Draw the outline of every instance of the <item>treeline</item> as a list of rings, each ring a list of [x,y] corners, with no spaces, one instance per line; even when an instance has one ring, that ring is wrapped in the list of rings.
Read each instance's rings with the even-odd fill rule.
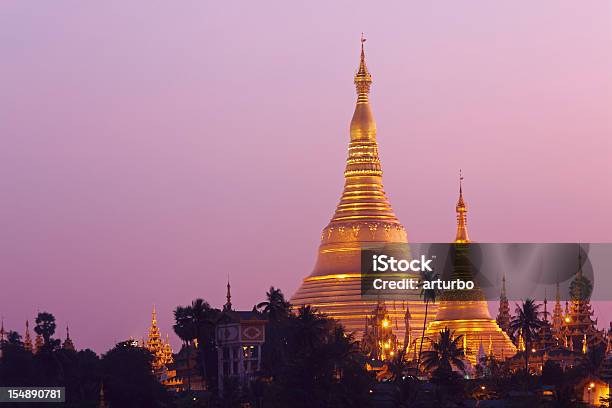
[[[59,340],[55,338],[55,318],[49,313],[40,314],[34,331],[43,338],[43,343],[35,354],[26,347],[21,336],[15,332],[9,332],[1,346],[0,371],[0,386],[66,386],[66,407],[99,407],[100,389],[103,383],[105,401],[111,408],[200,407],[207,406],[232,407],[347,407],[366,406],[374,379],[364,368],[365,359],[353,338],[336,322],[307,307],[292,312],[281,291],[272,287],[265,300],[252,309],[267,319],[266,340],[262,350],[262,369],[254,383],[245,388],[231,382],[225,384],[223,395],[218,396],[217,371],[217,356],[214,331],[222,312],[198,298],[189,305],[176,307],[174,330],[181,339],[185,348],[197,345],[197,369],[209,387],[208,398],[193,398],[196,393],[176,393],[168,391],[156,379],[150,367],[154,357],[146,349],[133,345],[131,341],[122,342],[100,356],[88,349],[78,351],[62,348]]]
[[[0,386],[25,386],[66,387],[66,400],[65,407],[99,407],[100,391],[104,385],[105,400],[113,407],[171,407],[172,399],[160,383],[156,381],[151,372],[152,355],[145,349],[133,346],[131,342],[121,342],[100,357],[90,349],[77,351],[73,349],[61,347],[60,340],[53,337],[55,333],[55,319],[52,314],[44,312],[38,315],[34,331],[42,337],[43,341],[34,352],[27,347],[22,338],[17,332],[10,331],[0,346],[2,353],[0,360]]]

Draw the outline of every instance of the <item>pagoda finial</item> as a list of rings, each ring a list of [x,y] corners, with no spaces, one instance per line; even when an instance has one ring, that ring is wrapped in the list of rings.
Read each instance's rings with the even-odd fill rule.
[[[156,308],[155,304],[153,305],[152,314],[152,326],[156,326],[157,325]]]
[[[66,327],[66,338],[67,340],[70,339],[69,328],[68,324]]]
[[[502,286],[500,295],[500,299],[504,299],[507,298],[506,289],[506,285],[505,272],[502,277]]]
[[[368,99],[367,95],[369,94],[372,81],[372,78],[369,72],[365,61],[365,57],[364,44],[367,41],[362,32],[361,37],[361,51],[359,68],[357,74],[355,75],[354,82],[355,83],[358,96],[358,103],[367,103]]]
[[[5,337],[4,320],[2,315],[0,318],[0,342],[4,341]]]
[[[231,295],[231,287],[230,283],[229,274],[228,275],[227,286],[226,299],[226,303],[223,308],[225,310],[232,310]]]
[[[467,207],[464,200],[463,196],[462,187],[462,183],[464,178],[462,174],[462,170],[460,168],[459,175],[459,198],[456,206],[457,220],[457,231],[455,241],[455,243],[468,243],[470,242],[467,229]]]

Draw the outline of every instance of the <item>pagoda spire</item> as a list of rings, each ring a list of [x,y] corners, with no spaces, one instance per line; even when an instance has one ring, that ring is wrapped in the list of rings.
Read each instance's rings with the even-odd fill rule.
[[[26,320],[25,324],[26,330],[25,328],[24,341],[24,349],[28,351],[32,351],[33,350],[33,346],[29,327],[29,322],[30,321]]]
[[[3,317],[4,316],[0,317],[0,343],[5,341],[5,336],[4,321]]]
[[[69,333],[69,328],[70,327],[66,326],[66,338],[63,344],[63,349],[70,350],[75,350],[75,347],[73,343]]]
[[[505,272],[502,278],[502,285],[500,293],[499,305],[498,314],[496,320],[497,323],[503,331],[507,333],[509,332],[510,318],[510,311],[509,304],[506,292],[506,285]]]
[[[228,310],[232,310],[231,295],[231,287],[229,278],[229,274],[228,277],[227,286],[226,299],[226,303],[223,307],[223,310],[230,311]]]
[[[462,183],[464,178],[460,169],[459,176],[459,196],[458,201],[456,206],[457,218],[457,231],[455,241],[455,243],[468,243],[470,242],[467,229],[467,207],[464,200],[463,196],[462,187]]]
[[[356,106],[350,125],[350,140],[344,176],[345,184],[342,196],[330,223],[323,232],[323,240],[339,242],[354,241],[358,238],[362,241],[382,241],[382,235],[387,240],[390,233],[397,235],[396,242],[406,242],[405,232],[393,211],[382,185],[382,171],[378,151],[376,124],[369,101],[369,95],[372,82],[372,77],[367,67],[364,46],[366,40],[362,33],[361,42],[361,50],[359,66],[354,78],[357,96]],[[363,237],[355,237],[350,234],[360,235],[360,231],[364,231]]]

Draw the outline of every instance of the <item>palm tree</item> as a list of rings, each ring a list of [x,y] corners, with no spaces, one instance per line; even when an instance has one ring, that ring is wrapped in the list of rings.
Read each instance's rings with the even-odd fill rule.
[[[447,327],[439,332],[439,339],[436,341],[429,339],[432,344],[432,350],[423,352],[422,363],[426,371],[434,372],[435,371],[445,374],[451,374],[453,366],[457,368],[463,373],[465,369],[464,360],[463,361],[464,351],[462,346],[463,334],[454,338],[454,332],[451,332]]]
[[[183,342],[184,346],[191,346],[196,341],[201,373],[206,382],[208,379],[206,361],[211,359],[212,353],[216,353],[214,343],[214,331],[215,325],[219,317],[220,311],[216,309],[211,308],[207,302],[200,298],[193,300],[190,306],[179,306],[174,310],[175,322],[173,328],[175,332]],[[187,361],[189,374],[192,349],[189,347],[187,350],[188,354]],[[190,377],[188,379],[190,384]]]
[[[281,290],[274,288],[272,285],[269,290],[266,294],[267,301],[259,303],[256,307],[261,310],[264,314],[268,315],[270,319],[275,321],[279,319],[288,315],[291,306],[289,302],[285,300],[284,296]]]
[[[298,309],[295,324],[296,322],[296,330],[295,332],[296,344],[298,344],[300,349],[306,347],[309,349],[314,349],[315,345],[320,343],[327,332],[330,321],[320,314],[309,305],[304,305]]]
[[[426,289],[424,285],[426,281],[427,282],[432,282],[438,279],[439,275],[433,271],[423,271],[421,274],[421,290],[420,295],[425,303],[425,315],[423,323],[422,334],[420,342],[419,351],[417,359],[417,370],[420,366],[422,349],[425,335],[428,312],[428,307],[430,302],[435,303],[437,295],[437,290],[430,287]],[[402,359],[406,351],[407,345],[405,343],[401,354]]]
[[[192,318],[192,310],[190,306],[184,307],[179,305],[174,311],[175,323],[173,326],[173,330],[182,341],[184,346],[191,344],[193,340],[196,336],[195,334],[195,330]]]
[[[529,355],[538,331],[544,324],[540,317],[539,309],[540,305],[535,303],[534,299],[526,299],[521,306],[517,305],[516,304],[515,315],[510,322],[509,328],[515,337],[519,335],[522,336],[525,346],[524,354],[526,375],[528,375],[529,361]]]
[[[202,375],[205,381],[208,382],[208,376],[206,364],[207,356],[209,361],[213,352],[216,354],[214,343],[215,335],[215,325],[219,317],[220,312],[216,309],[212,309],[208,303],[200,298],[194,300],[189,308],[191,314],[191,318],[195,336],[197,340],[198,353],[200,360]]]
[[[48,349],[55,347],[59,342],[50,338],[54,335],[56,328],[55,318],[52,313],[44,312],[39,312],[35,320],[36,324],[34,330],[37,334],[42,336],[44,341],[44,347]]]

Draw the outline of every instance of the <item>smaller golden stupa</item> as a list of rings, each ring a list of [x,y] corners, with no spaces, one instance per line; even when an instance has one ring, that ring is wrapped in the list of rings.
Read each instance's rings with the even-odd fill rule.
[[[513,356],[516,352],[516,348],[508,336],[499,326],[495,319],[491,318],[487,302],[481,290],[477,288],[469,291],[444,291],[441,296],[438,310],[435,320],[429,324],[425,336],[430,339],[437,339],[440,331],[447,327],[454,332],[455,336],[464,335],[466,352],[466,356],[472,364],[477,364],[479,347],[482,341],[489,341],[489,353],[497,359],[503,359]],[[470,241],[467,228],[467,206],[464,200],[462,188],[463,178],[460,173],[459,199],[456,206],[457,218],[457,229],[454,247],[455,251],[455,261],[451,275],[451,279],[473,280],[470,262],[467,256],[469,252]]]

